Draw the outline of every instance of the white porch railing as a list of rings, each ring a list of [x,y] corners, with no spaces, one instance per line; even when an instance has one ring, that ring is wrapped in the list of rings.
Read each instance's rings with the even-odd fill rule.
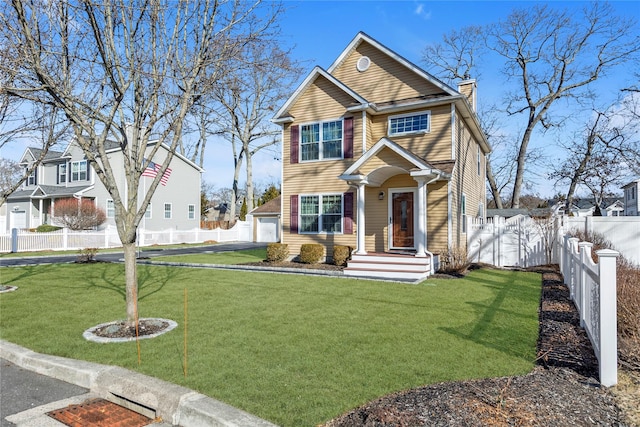
[[[71,231],[65,228],[57,231],[49,232],[31,232],[27,230],[18,230],[14,234],[0,234],[0,252],[19,252],[53,250],[79,250],[85,248],[107,248],[120,247],[121,243],[115,228],[111,227],[96,231]],[[138,229],[138,245],[143,246],[188,243],[200,243],[208,241],[222,242],[241,241],[252,241],[252,223],[239,221],[231,229],[225,230],[221,229],[207,230],[198,229],[188,230],[177,230],[171,229],[160,231]]]
[[[615,251],[607,249],[595,251],[599,259],[598,265],[594,263],[591,257],[592,242],[579,242],[577,238],[572,238],[564,235],[562,248],[560,265],[564,280],[570,291],[571,297],[579,312],[581,326],[585,329],[590,340],[599,363],[599,375],[601,384],[608,387],[617,384],[617,340],[616,259],[619,253]]]

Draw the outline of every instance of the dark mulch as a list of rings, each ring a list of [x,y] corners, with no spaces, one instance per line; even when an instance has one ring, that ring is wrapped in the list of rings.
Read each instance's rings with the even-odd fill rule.
[[[119,322],[114,322],[96,329],[92,332],[97,336],[107,338],[129,338],[142,337],[158,333],[169,327],[169,323],[156,319],[140,319],[137,326],[129,324],[123,321]]]
[[[540,328],[537,365],[533,372],[523,376],[508,377],[435,384],[386,396],[357,408],[328,423],[324,427],[385,426],[592,426],[625,426],[624,417],[610,391],[600,386],[597,380],[597,362],[586,333],[580,328],[578,315],[556,266],[534,269],[542,274],[543,281],[540,310]]]
[[[338,266],[334,264],[324,263],[317,263],[311,264],[299,262],[288,261],[272,262],[263,261],[259,262],[243,263],[242,265],[258,266],[263,267],[276,267],[280,268],[303,269],[321,270],[334,271],[340,271],[345,268],[342,266]]]

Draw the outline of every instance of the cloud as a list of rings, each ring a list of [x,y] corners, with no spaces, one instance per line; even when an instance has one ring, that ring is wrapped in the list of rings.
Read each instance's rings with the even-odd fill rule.
[[[423,3],[418,3],[413,13],[421,17],[426,20],[430,19],[432,14],[431,11],[426,11]]]

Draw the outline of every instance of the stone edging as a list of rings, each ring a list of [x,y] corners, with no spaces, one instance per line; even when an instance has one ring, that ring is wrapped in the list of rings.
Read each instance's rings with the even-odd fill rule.
[[[176,328],[177,324],[175,321],[167,319],[157,318],[144,318],[138,320],[155,320],[168,323],[168,327],[154,334],[145,335],[137,337],[126,337],[114,338],[102,337],[95,334],[95,331],[100,328],[114,324],[120,323],[122,321],[114,321],[101,324],[88,329],[83,333],[83,337],[87,340],[92,342],[103,343],[128,342],[137,340],[138,339],[146,339],[153,338],[168,332]]]

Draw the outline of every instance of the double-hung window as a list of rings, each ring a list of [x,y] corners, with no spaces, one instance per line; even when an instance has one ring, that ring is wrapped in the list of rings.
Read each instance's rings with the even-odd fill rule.
[[[171,219],[172,217],[172,204],[170,203],[165,203],[164,206],[164,219]]]
[[[67,163],[63,163],[58,165],[58,183],[63,184],[61,183],[66,183],[67,179]]]
[[[195,219],[195,205],[191,204],[189,205],[188,206],[188,219]]]
[[[85,159],[81,161],[75,161],[71,163],[71,180],[69,180],[73,182],[78,181],[86,181],[88,178],[88,163]]]
[[[301,161],[308,161],[328,159],[340,159],[343,155],[342,151],[343,143],[343,120],[339,120],[300,125],[300,137]]]
[[[394,116],[390,116],[388,122],[388,134],[391,136],[395,136],[408,134],[429,132],[430,128],[430,111],[424,111],[417,113],[407,114]]]
[[[343,196],[340,194],[332,195],[304,195],[300,197],[300,233],[341,233],[343,220]]]
[[[34,169],[27,179],[27,186],[33,186],[37,184],[37,177],[36,179],[37,173],[37,168],[34,168]]]
[[[107,218],[114,218],[115,216],[115,207],[114,202],[112,199],[108,199],[106,202],[106,212]]]

